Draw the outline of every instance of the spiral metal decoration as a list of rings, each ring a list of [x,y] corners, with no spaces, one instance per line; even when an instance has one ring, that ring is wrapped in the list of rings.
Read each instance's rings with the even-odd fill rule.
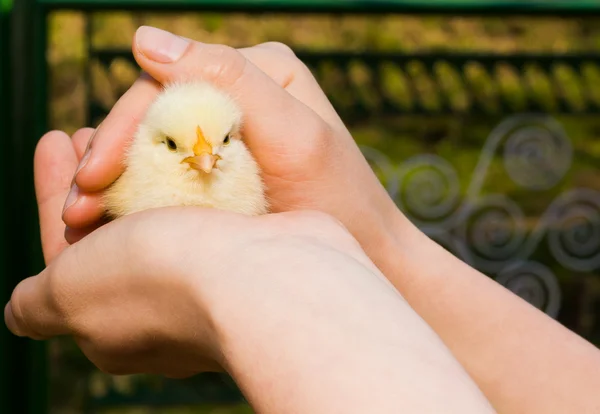
[[[496,274],[498,282],[555,318],[560,308],[560,287],[552,271],[540,263],[527,261],[545,239],[554,258],[565,268],[576,271],[594,271],[600,269],[600,192],[591,189],[577,188],[561,194],[551,203],[530,231],[526,231],[525,217],[520,207],[505,194],[483,194],[485,180],[497,153],[502,152],[502,161],[509,176],[518,186],[531,190],[546,190],[556,186],[565,175],[572,162],[573,151],[571,143],[559,123],[547,116],[523,114],[509,118],[496,127],[486,141],[463,199],[457,173],[451,164],[437,155],[423,154],[409,158],[401,165],[397,175],[386,155],[372,148],[362,147],[363,153],[371,165],[383,179],[388,190],[399,206],[428,236],[471,265],[489,274]]]
[[[459,204],[460,192],[460,186],[458,176],[453,167],[445,160],[439,156],[428,154],[423,154],[411,158],[401,165],[399,191],[397,199],[399,205],[408,215],[417,220],[429,221],[442,219],[454,211]]]
[[[529,114],[521,114],[510,117],[499,124],[489,135],[482,149],[481,154],[471,178],[467,192],[467,199],[477,199],[482,191],[486,177],[496,154],[503,149],[503,163],[507,173],[515,183],[524,188],[532,190],[541,190],[553,187],[563,178],[571,163],[572,157],[572,147],[570,141],[560,125],[554,120],[548,116]]]
[[[561,303],[561,292],[559,284],[555,276],[551,270],[540,263],[528,261],[530,262],[519,262],[515,263],[501,271],[496,278],[496,281],[531,304],[554,318],[558,315]]]
[[[460,238],[464,244],[463,248],[469,250],[463,254],[467,261],[480,268],[487,271],[496,271],[517,255],[525,239],[524,215],[519,207],[510,199],[501,195],[492,195],[482,199],[475,205],[469,207],[466,219],[461,227]]]
[[[554,256],[561,264],[567,268],[580,271],[592,271],[600,268],[600,192],[588,189],[576,189],[563,196],[561,200],[551,207],[550,217],[552,222],[548,235],[549,246]]]
[[[518,129],[508,135],[504,148],[504,164],[507,172],[514,182],[523,187],[533,190],[544,190],[554,187],[565,174],[570,167],[572,156],[572,149],[571,144],[561,128],[553,123],[548,121],[534,125],[526,126],[521,125]]]

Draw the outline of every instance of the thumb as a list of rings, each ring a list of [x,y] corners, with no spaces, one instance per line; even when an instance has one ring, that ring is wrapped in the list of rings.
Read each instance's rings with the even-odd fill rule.
[[[156,28],[141,26],[136,33],[133,45],[133,52],[138,65],[161,84],[198,79],[211,82],[233,96],[241,107],[244,114],[244,135],[250,149],[261,149],[253,152],[258,159],[261,154],[268,154],[265,147],[286,152],[301,152],[305,144],[311,149],[311,145],[321,141],[328,130],[327,124],[308,107],[295,98],[251,62],[239,51],[228,46],[205,44],[186,39]],[[290,141],[294,142],[290,149]]]

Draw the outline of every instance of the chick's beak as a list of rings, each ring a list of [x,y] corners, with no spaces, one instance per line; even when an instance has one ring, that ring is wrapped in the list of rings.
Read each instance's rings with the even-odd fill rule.
[[[183,161],[189,164],[191,168],[209,174],[215,166],[216,162],[221,157],[208,153],[203,153],[192,157],[186,157]]]
[[[182,162],[185,162],[189,164],[191,168],[207,173],[210,173],[215,166],[216,162],[220,159],[220,156],[213,154],[213,149],[209,142],[206,139],[200,127],[198,126],[196,131],[197,137],[197,141],[193,148],[194,156],[185,158]]]

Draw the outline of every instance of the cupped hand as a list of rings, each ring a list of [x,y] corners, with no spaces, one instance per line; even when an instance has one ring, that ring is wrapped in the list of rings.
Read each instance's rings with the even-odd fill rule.
[[[107,224],[70,247],[64,238],[64,224],[61,219],[62,205],[85,144],[85,133],[76,134],[72,140],[63,132],[50,132],[39,141],[34,164],[43,248],[47,268],[38,275],[26,279],[18,285],[5,309],[5,320],[12,333],[37,339],[45,339],[60,335],[72,335],[87,357],[102,370],[114,374],[153,373],[176,377],[186,377],[200,372],[221,370],[224,364],[215,312],[225,306],[228,314],[235,315],[233,300],[243,307],[243,301],[253,297],[249,290],[239,290],[240,284],[261,284],[260,277],[251,278],[254,261],[269,260],[271,271],[284,274],[291,260],[302,256],[303,249],[314,250],[315,246],[334,248],[374,269],[357,243],[339,223],[320,213],[293,213],[256,217],[247,217],[211,209],[189,208],[156,209],[125,217]],[[286,241],[302,239],[294,249],[282,249]],[[230,275],[248,277],[235,287]]]
[[[492,412],[491,407],[431,329],[416,314],[369,259],[349,232],[332,217],[316,212],[292,212],[251,217],[210,209],[175,207],[149,210],[117,219],[101,227],[69,247],[64,237],[64,224],[61,219],[62,206],[85,141],[85,132],[70,138],[62,132],[50,132],[39,141],[34,164],[44,253],[48,267],[40,274],[22,281],[16,288],[4,312],[6,324],[14,334],[39,339],[70,334],[88,358],[101,370],[114,374],[153,373],[181,379],[204,371],[228,371],[257,413],[299,412],[323,413],[338,412]]]
[[[244,138],[261,166],[273,213],[307,209],[322,211],[339,219],[358,240],[372,258],[380,248],[383,236],[399,212],[376,177],[351,136],[309,70],[287,46],[274,42],[237,50],[223,45],[205,44],[181,38],[154,28],[142,27],[137,31],[133,45],[133,55],[145,73],[119,101],[96,131],[77,173],[72,194],[65,206],[64,219],[68,226],[85,235],[87,228],[96,228],[102,216],[101,193],[122,174],[124,152],[147,108],[160,89],[160,85],[184,79],[206,79],[232,94],[242,107],[244,114]],[[88,129],[83,135],[92,135]]]

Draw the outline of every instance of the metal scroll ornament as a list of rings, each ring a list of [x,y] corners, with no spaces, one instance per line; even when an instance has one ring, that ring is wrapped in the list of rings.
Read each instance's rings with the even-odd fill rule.
[[[587,188],[574,188],[560,194],[549,204],[533,226],[526,223],[526,217],[519,204],[503,193],[483,193],[483,186],[494,157],[500,155],[503,167],[508,176],[519,188],[532,191],[545,191],[556,187],[564,178],[572,163],[573,149],[569,138],[560,124],[550,117],[524,114],[511,117],[500,123],[487,138],[463,196],[457,171],[448,160],[433,154],[419,154],[406,160],[394,169],[386,156],[372,148],[362,147],[363,153],[403,212],[428,235],[466,262],[485,273],[495,276],[495,280],[551,316],[556,317],[560,309],[561,293],[557,278],[549,267],[530,258],[544,242],[556,261],[566,269],[577,272],[588,272],[600,269],[600,192]]]

